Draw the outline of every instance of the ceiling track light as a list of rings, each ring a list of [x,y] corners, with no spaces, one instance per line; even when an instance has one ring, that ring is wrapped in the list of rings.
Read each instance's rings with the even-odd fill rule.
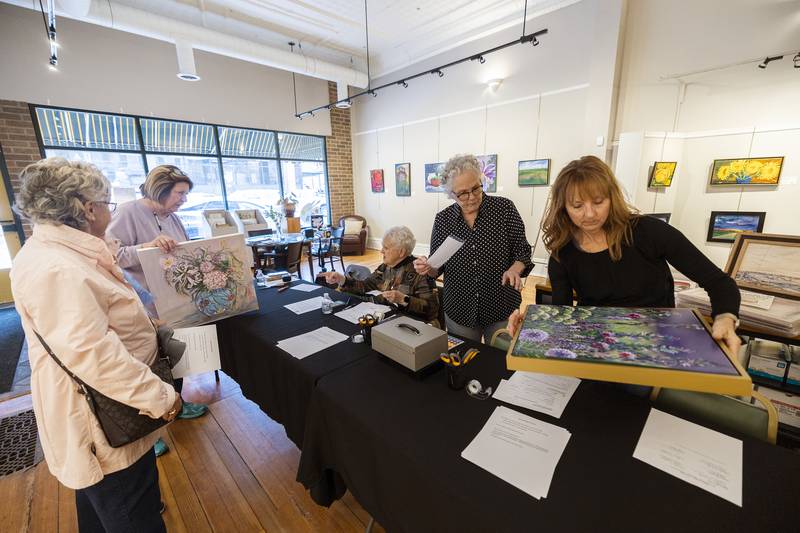
[[[769,56],[765,58],[762,62],[757,65],[759,69],[766,69],[768,64],[771,62],[776,61],[783,59],[784,55],[781,55],[777,56]]]
[[[367,89],[359,93],[351,95],[346,99],[332,103],[336,105],[346,100],[351,102],[357,98],[367,95],[377,96],[377,91],[396,85],[408,88],[407,82],[424,76],[436,74],[440,77],[444,77],[444,70],[453,66],[470,61],[479,61],[482,65],[486,60],[485,56],[490,54],[518,44],[531,43],[534,47],[539,44],[538,36],[543,36],[549,32],[546,28],[524,36],[476,54],[471,55],[451,62],[432,69],[426,70],[410,76],[375,87],[368,86]],[[310,112],[328,109],[329,104],[325,104],[304,112],[295,114],[296,117],[301,119],[308,116]]]

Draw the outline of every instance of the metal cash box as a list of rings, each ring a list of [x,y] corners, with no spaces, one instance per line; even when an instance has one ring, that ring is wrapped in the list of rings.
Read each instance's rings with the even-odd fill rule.
[[[401,316],[372,328],[371,335],[372,348],[390,359],[415,372],[426,368],[438,359],[440,354],[447,351],[448,347],[446,332],[417,320]]]

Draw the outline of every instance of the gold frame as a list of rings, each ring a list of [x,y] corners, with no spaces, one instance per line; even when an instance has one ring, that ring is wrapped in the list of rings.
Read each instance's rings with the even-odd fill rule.
[[[742,289],[789,299],[800,300],[800,292],[781,289],[740,281],[736,281],[736,277],[748,246],[751,243],[767,243],[774,246],[800,247],[800,236],[775,234],[768,234],[753,232],[744,232],[736,236],[724,270]]]
[[[542,359],[514,356],[512,352],[522,328],[520,327],[514,336],[506,355],[508,369],[559,375],[573,376],[580,378],[648,386],[661,387],[727,395],[750,396],[752,392],[752,380],[735,356],[721,341],[715,341],[740,376],[712,374],[680,370],[664,369],[606,363],[597,363],[568,360]],[[695,317],[711,336],[711,328],[696,309],[691,309]]]

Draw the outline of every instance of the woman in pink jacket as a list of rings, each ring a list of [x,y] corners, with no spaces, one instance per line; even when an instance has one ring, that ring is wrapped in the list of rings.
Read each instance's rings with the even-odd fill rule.
[[[37,341],[37,332],[66,367],[87,384],[108,397],[134,407],[147,416],[172,420],[181,409],[180,396],[148,368],[157,354],[156,332],[140,301],[124,277],[103,237],[115,205],[109,201],[110,184],[96,167],[89,164],[51,157],[28,166],[21,174],[22,186],[17,198],[17,211],[34,224],[33,233],[14,260],[11,274],[13,295],[28,340],[31,369],[31,393],[41,443],[50,472],[65,486],[75,489],[80,531],[166,531],[160,515],[161,502],[155,458],[151,450],[158,436],[157,431],[125,446],[111,449],[97,420],[75,383]]]

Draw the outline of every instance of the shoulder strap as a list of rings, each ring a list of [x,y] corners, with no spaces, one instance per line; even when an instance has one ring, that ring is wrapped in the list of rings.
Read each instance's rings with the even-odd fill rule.
[[[83,389],[85,385],[83,381],[81,380],[75,375],[67,368],[63,364],[57,357],[53,352],[49,346],[35,329],[34,332],[42,346],[44,347],[47,352],[64,371]]]

